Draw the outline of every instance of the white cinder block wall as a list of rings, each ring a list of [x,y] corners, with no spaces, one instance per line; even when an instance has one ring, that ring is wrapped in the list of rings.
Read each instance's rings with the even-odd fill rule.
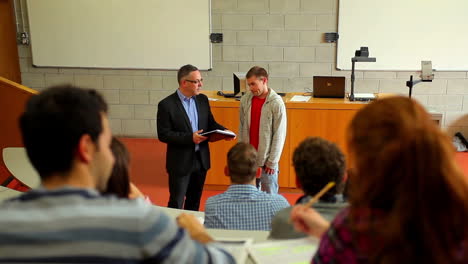
[[[212,0],[212,32],[222,32],[225,40],[220,44],[213,44],[213,70],[203,73],[205,81],[204,90],[233,90],[232,72],[246,72],[251,66],[258,65],[265,67],[270,72],[270,87],[280,92],[298,92],[309,91],[312,87],[312,76],[317,75],[347,76],[347,90],[350,86],[350,72],[335,70],[336,45],[323,42],[323,32],[337,32],[337,0]],[[110,106],[110,114],[111,126],[114,134],[138,137],[156,137],[155,116],[158,102],[177,88],[176,71],[142,70],[66,69],[58,68],[33,68],[31,60],[31,53],[29,47],[19,46],[20,60],[23,84],[32,88],[40,90],[52,85],[67,83],[99,90],[106,98]],[[456,131],[461,131],[468,137],[468,117],[463,117],[468,111],[468,81],[467,72],[436,72],[434,82],[415,85],[413,92],[414,97],[426,106],[433,108],[444,113],[443,126],[452,134]],[[357,71],[355,88],[359,92],[409,93],[405,84],[411,74],[419,76],[416,72],[367,72]],[[19,18],[22,13],[16,13]]]

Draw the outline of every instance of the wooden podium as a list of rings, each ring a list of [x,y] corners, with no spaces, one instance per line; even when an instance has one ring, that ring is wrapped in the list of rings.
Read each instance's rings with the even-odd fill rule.
[[[287,134],[279,166],[279,186],[285,188],[296,188],[294,169],[292,165],[292,155],[294,150],[301,141],[309,136],[318,136],[336,143],[346,155],[346,130],[349,123],[357,111],[367,104],[363,102],[351,102],[346,99],[316,98],[312,98],[307,102],[291,102],[291,98],[295,95],[302,95],[299,93],[288,93],[283,99],[285,103],[287,112]],[[203,91],[210,99],[211,110],[217,122],[238,134],[239,124],[239,110],[240,102],[230,98],[226,98],[216,95],[216,91]],[[226,157],[228,150],[238,141],[219,141],[214,143],[210,143],[211,159],[211,168],[208,172],[205,184],[210,185],[229,185],[230,181],[228,177],[224,176],[224,168],[226,164]]]

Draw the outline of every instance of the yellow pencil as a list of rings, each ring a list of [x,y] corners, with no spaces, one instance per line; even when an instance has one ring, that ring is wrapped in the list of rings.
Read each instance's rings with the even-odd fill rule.
[[[316,202],[331,188],[335,185],[335,182],[329,182],[325,187],[312,198],[305,204],[306,207],[310,207],[311,206]]]
[[[310,207],[316,202],[331,188],[335,185],[335,182],[329,182],[326,186],[307,202],[304,206],[309,207]],[[292,222],[290,218],[288,221],[290,223]]]

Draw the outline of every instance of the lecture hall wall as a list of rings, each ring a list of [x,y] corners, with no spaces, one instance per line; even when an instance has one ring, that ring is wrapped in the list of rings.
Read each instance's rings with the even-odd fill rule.
[[[337,32],[337,0],[212,0],[212,31],[224,33],[223,43],[213,45],[213,71],[203,73],[205,90],[233,90],[232,72],[244,72],[254,65],[264,66],[270,72],[270,87],[280,92],[298,92],[311,91],[313,75],[347,76],[347,91],[350,87],[350,71],[335,71],[336,46],[322,41],[323,32]],[[177,88],[176,71],[138,70],[40,68],[32,67],[30,47],[18,45],[20,58],[21,77],[24,85],[39,90],[49,86],[64,83],[70,83],[99,90],[105,97],[110,105],[111,126],[114,134],[135,137],[155,137],[156,133],[155,114],[158,102]],[[468,79],[467,72],[435,72],[435,80],[431,83],[418,84],[414,89],[414,97],[424,105],[444,113],[442,125],[452,134],[456,131],[461,131],[468,136],[468,118],[462,118],[468,111]],[[356,76],[356,88],[358,92],[408,93],[405,83],[411,74],[418,76],[416,72],[370,71],[359,71]]]

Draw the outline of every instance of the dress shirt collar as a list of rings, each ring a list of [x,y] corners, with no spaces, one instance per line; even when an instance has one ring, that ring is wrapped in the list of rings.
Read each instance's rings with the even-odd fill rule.
[[[195,96],[190,97],[186,97],[180,90],[181,89],[177,89],[177,93],[179,97],[182,102],[185,101],[189,101],[191,99],[195,99]]]

